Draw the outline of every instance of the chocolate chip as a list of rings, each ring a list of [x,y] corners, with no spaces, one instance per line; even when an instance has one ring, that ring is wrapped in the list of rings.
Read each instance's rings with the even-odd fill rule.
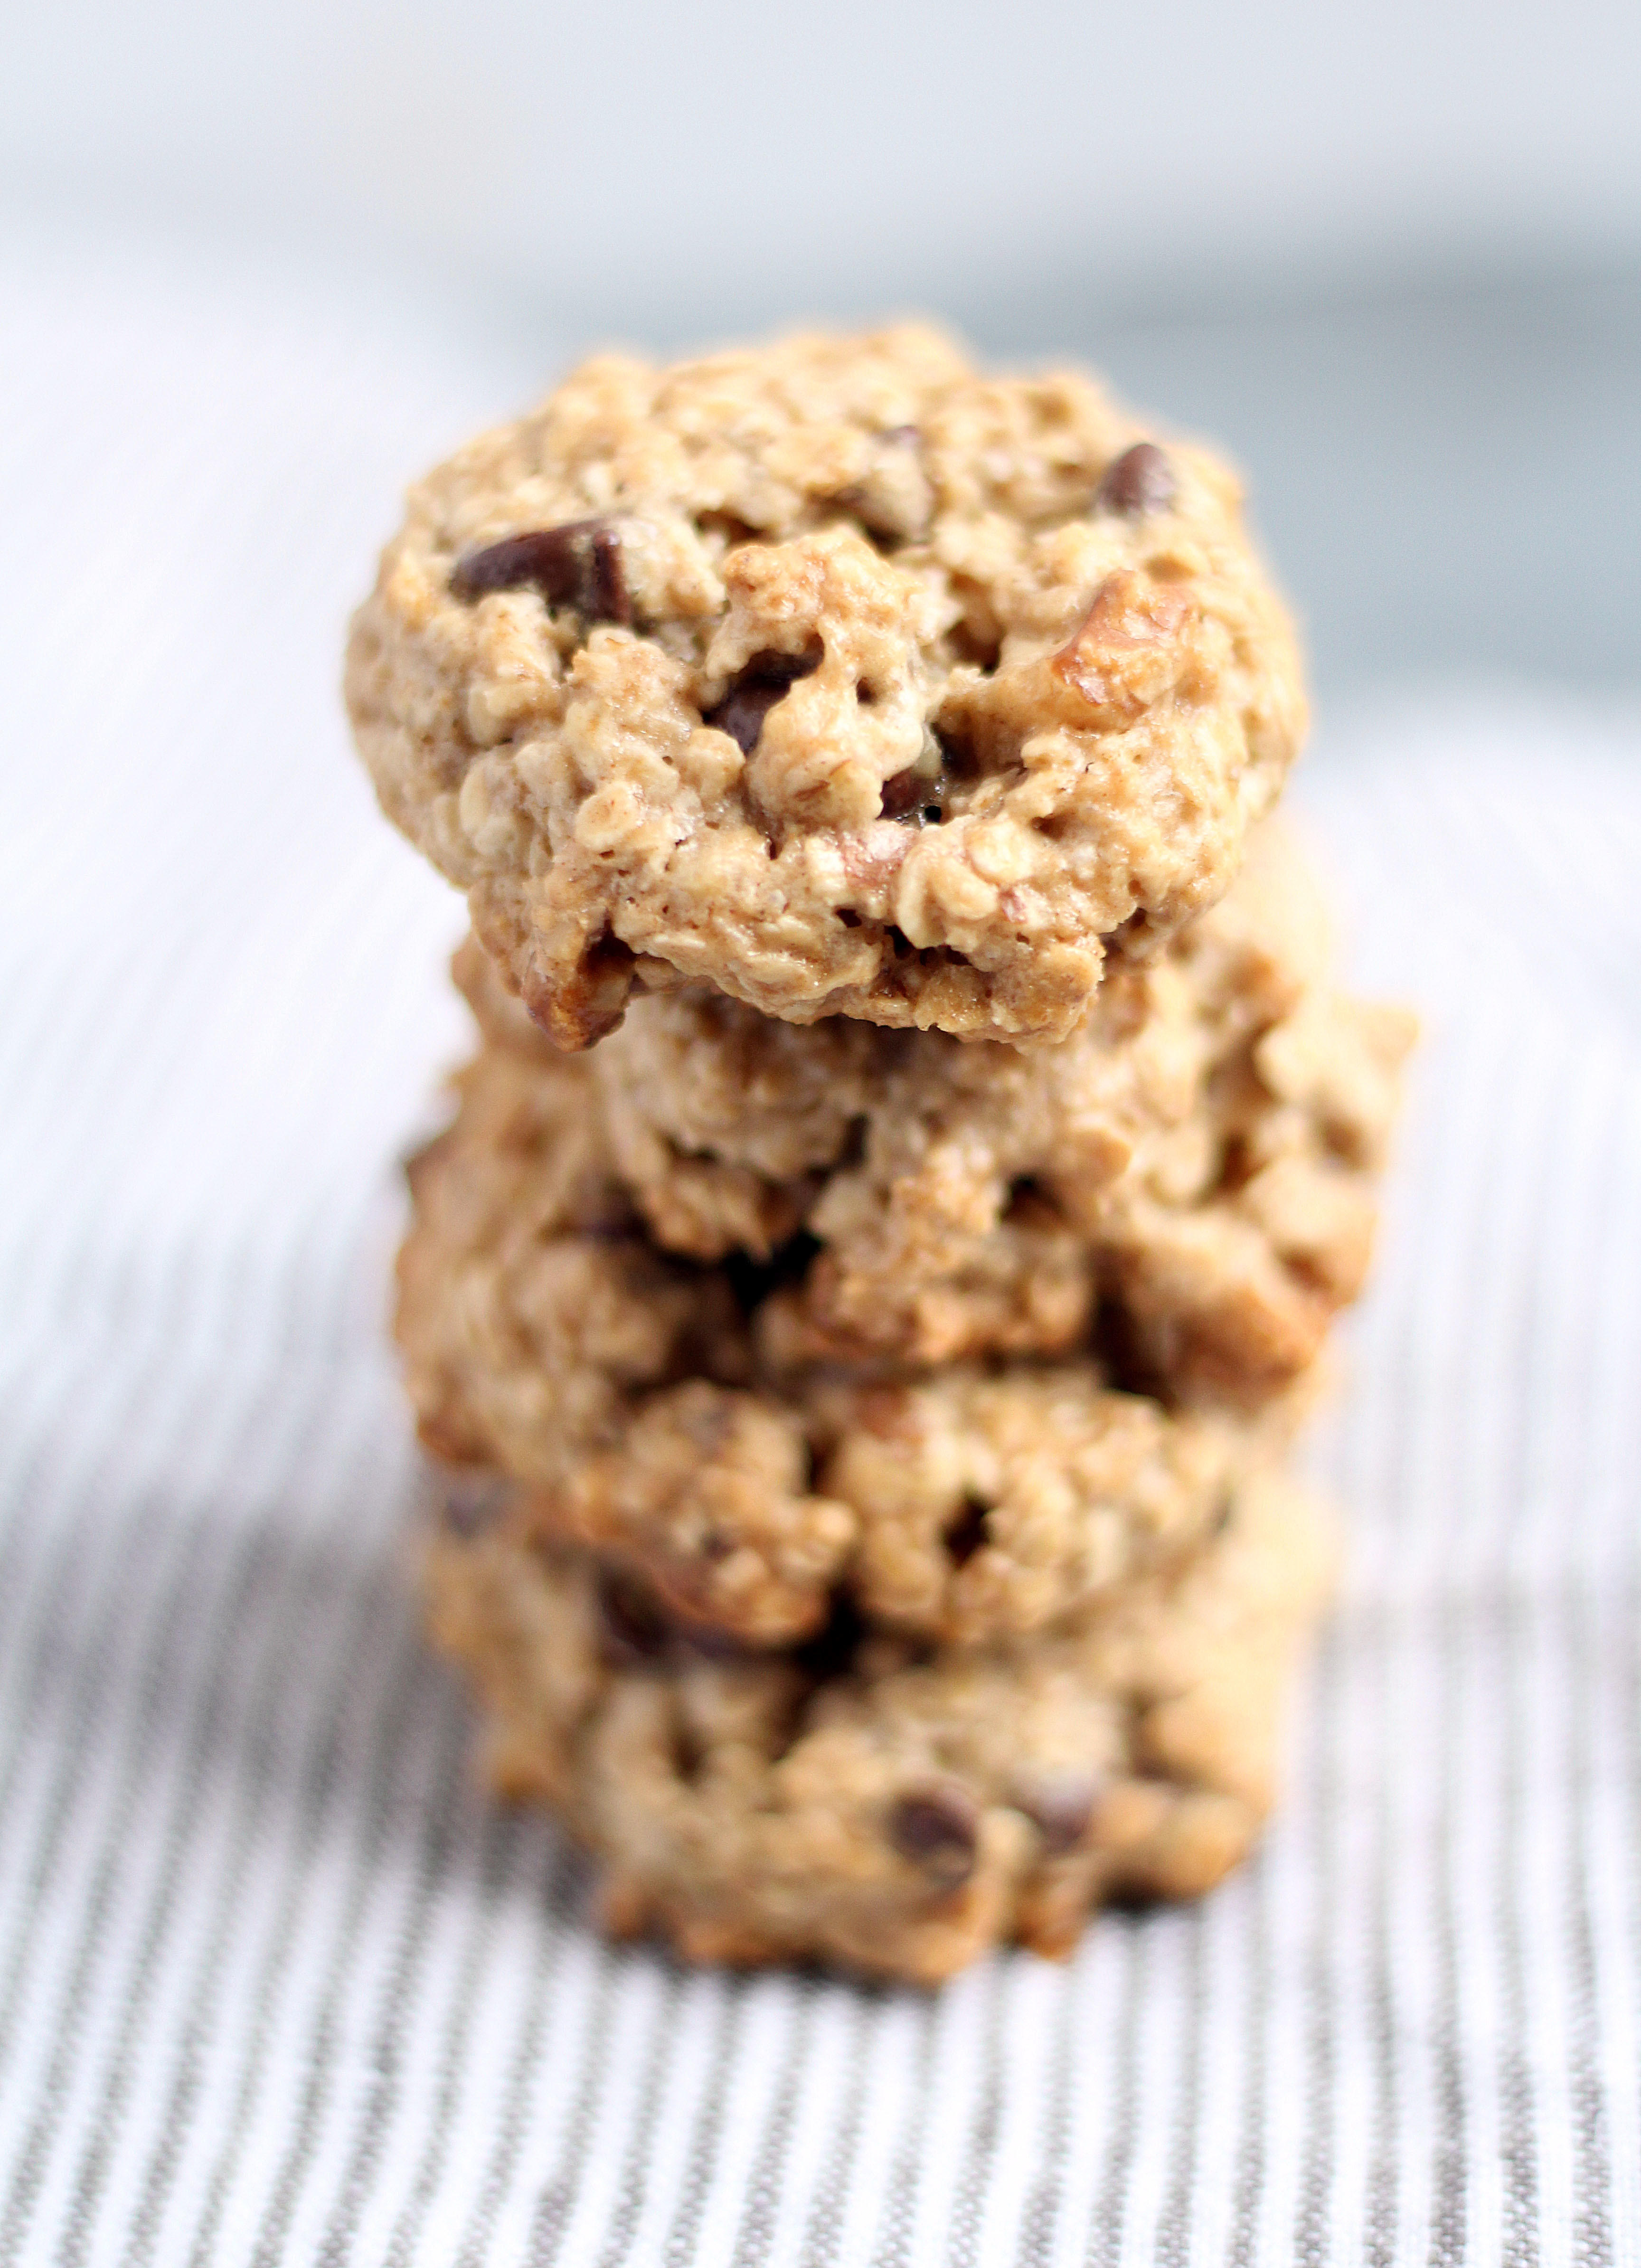
[[[1012,1793],[1012,1804],[1038,1827],[1049,1852],[1060,1856],[1075,1848],[1085,1835],[1102,1784],[1096,1773],[1073,1766],[1042,1770],[1020,1778]]]
[[[523,533],[462,556],[453,572],[450,586],[454,596],[466,600],[495,592],[534,585],[552,605],[574,607],[590,621],[630,624],[633,612],[624,580],[619,536],[606,521],[595,518]]]
[[[981,1498],[971,1493],[965,1497],[961,1509],[944,1531],[942,1538],[947,1555],[954,1566],[962,1567],[988,1543],[987,1519],[990,1507]]]
[[[885,780],[881,792],[881,815],[887,819],[901,819],[908,816],[921,805],[924,795],[924,777],[914,768],[909,768]]]
[[[968,1879],[975,1867],[980,1811],[967,1790],[954,1782],[942,1781],[907,1793],[897,1800],[889,1816],[889,1835],[898,1851],[945,1887],[955,1889]]]
[[[595,530],[591,541],[587,584],[589,603],[583,608],[590,619],[629,625],[632,618],[631,600],[626,588],[620,539],[612,528],[604,527]]]
[[[887,819],[901,820],[918,824],[939,824],[949,788],[943,774],[932,776],[913,766],[888,778],[881,791],[881,815]]]
[[[754,655],[722,703],[703,716],[704,724],[730,734],[745,755],[750,756],[757,744],[769,711],[784,697],[792,683],[809,674],[818,666],[820,656],[819,651],[799,656],[767,652]]]
[[[609,1666],[623,1668],[654,1660],[665,1652],[671,1634],[668,1624],[648,1592],[637,1580],[619,1569],[601,1568],[598,1576],[597,1596],[600,1619],[599,1635],[600,1652]]]
[[[1166,510],[1174,502],[1178,485],[1173,466],[1165,453],[1152,442],[1139,442],[1122,453],[1107,466],[1095,493],[1094,508],[1135,519]]]
[[[785,687],[748,686],[736,688],[725,701],[705,717],[704,723],[730,735],[736,742],[744,755],[750,756],[758,743],[768,711],[784,696]]]
[[[441,1492],[440,1513],[444,1525],[453,1533],[470,1540],[496,1524],[501,1517],[511,1491],[511,1484],[502,1476],[481,1469],[450,1472],[439,1475]]]

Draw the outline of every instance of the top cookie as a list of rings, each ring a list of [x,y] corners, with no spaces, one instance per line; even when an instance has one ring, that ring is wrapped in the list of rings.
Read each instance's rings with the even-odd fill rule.
[[[1112,938],[1142,952],[1218,898],[1238,870],[1247,826],[1273,802],[1304,725],[1292,631],[1242,532],[1233,476],[1201,449],[1152,441],[1082,375],[987,379],[932,331],[904,327],[857,340],[807,336],[661,370],[612,356],[588,363],[530,416],[478,439],[420,485],[352,631],[346,684],[356,734],[387,813],[468,895],[475,929],[537,1020],[563,1048],[584,1048],[620,1020],[630,989],[694,979],[798,1023],[830,1014],[1012,1041],[1063,1038],[1085,1013]]]

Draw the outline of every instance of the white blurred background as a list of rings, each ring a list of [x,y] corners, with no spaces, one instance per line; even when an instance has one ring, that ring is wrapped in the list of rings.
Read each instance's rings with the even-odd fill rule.
[[[1166,418],[1218,433],[1248,467],[1265,537],[1307,622],[1323,696],[1394,678],[1509,674],[1600,689],[1636,683],[1641,582],[1641,10],[1623,0],[1397,0],[1350,11],[1293,0],[1140,7],[1019,0],[1013,6],[753,5],[747,0],[566,6],[562,0],[292,0],[243,10],[212,0],[60,0],[10,14],[0,85],[0,182],[31,276],[167,276],[172,301],[260,303],[287,344],[342,320],[391,345],[408,397],[449,385],[447,430],[430,419],[429,448],[520,403],[570,357],[611,337],[663,350],[813,317],[846,320],[916,307],[947,318],[993,356],[1077,354]]]

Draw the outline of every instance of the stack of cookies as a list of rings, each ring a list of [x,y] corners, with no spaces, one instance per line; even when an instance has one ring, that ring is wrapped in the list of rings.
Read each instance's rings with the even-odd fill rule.
[[[353,632],[347,681],[357,735],[387,813],[467,895],[473,931],[454,967],[481,1034],[451,1127],[414,1160],[397,1327],[444,1510],[428,1558],[432,1631],[477,1684],[500,1786],[552,1804],[599,1859],[609,1926],[665,1929],[688,1957],[750,1962],[816,1955],[865,1971],[933,1980],[1003,1939],[1060,1954],[1101,1898],[1201,1892],[1247,1850],[1269,1803],[1285,1686],[1327,1587],[1326,1530],[1281,1463],[1314,1387],[1329,1321],[1361,1285],[1408,1021],[1338,991],[1315,887],[1271,812],[1304,726],[1292,631],[1242,532],[1235,481],[1202,449],[1152,438],[1082,376],[982,377],[938,335],[905,328],[860,340],[807,338],[660,371],[620,357],[588,364],[529,417],[478,440],[421,485]]]

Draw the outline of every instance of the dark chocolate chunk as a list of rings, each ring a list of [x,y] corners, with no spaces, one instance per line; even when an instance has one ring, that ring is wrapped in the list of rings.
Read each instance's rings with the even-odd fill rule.
[[[1096,1772],[1071,1766],[1038,1771],[1022,1778],[1012,1791],[1012,1804],[1036,1825],[1050,1854],[1063,1855],[1077,1846],[1087,1830],[1102,1784]]]
[[[911,766],[886,781],[881,792],[881,816],[921,825],[940,823],[948,791],[945,775],[931,775]]]
[[[955,1567],[966,1565],[988,1541],[987,1519],[990,1506],[973,1493],[966,1496],[961,1508],[954,1519],[943,1532],[943,1541],[947,1555]]]
[[[918,808],[924,798],[924,776],[914,768],[909,768],[885,780],[881,792],[881,815],[887,819],[900,819],[907,817]]]
[[[793,682],[813,673],[820,658],[819,651],[799,656],[767,652],[754,655],[721,703],[704,716],[703,722],[731,735],[745,755],[750,755],[757,745],[768,711],[781,700]]]
[[[1107,466],[1095,493],[1095,508],[1135,519],[1166,510],[1174,502],[1178,482],[1167,455],[1152,442],[1139,442],[1122,453]]]
[[[703,720],[708,725],[729,734],[736,742],[744,755],[750,756],[758,743],[768,711],[785,695],[785,686],[749,685],[737,688]]]
[[[631,620],[631,603],[624,581],[620,539],[611,527],[595,526],[590,541],[585,586],[586,594],[582,608],[590,620],[629,624]]]
[[[596,518],[523,533],[462,556],[452,574],[451,586],[453,595],[465,600],[502,590],[535,585],[551,605],[574,607],[590,621],[630,624],[633,612],[623,577],[619,535],[606,521]]]
[[[953,1781],[939,1781],[909,1792],[898,1798],[890,1814],[889,1832],[896,1849],[945,1887],[954,1889],[968,1879],[975,1867],[980,1811],[967,1790]]]
[[[464,600],[535,583],[553,603],[567,603],[574,594],[580,578],[580,555],[570,526],[523,533],[463,556],[457,563],[450,579],[453,594]]]
[[[636,1579],[616,1568],[600,1569],[597,1593],[600,1613],[599,1649],[609,1666],[624,1668],[655,1660],[666,1651],[671,1634],[670,1627],[651,1596]]]

